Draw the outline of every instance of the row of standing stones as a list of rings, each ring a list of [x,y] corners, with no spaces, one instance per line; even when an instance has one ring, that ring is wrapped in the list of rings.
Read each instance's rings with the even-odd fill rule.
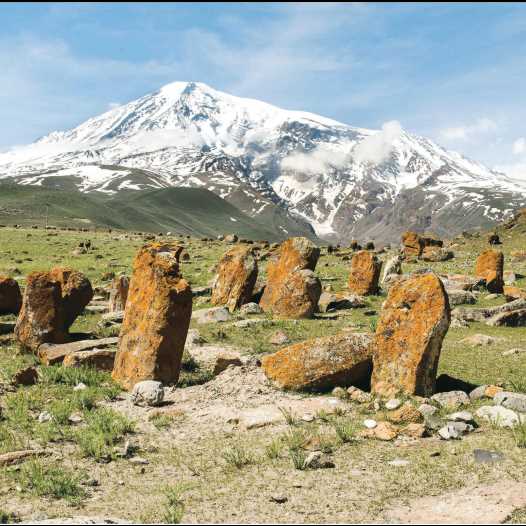
[[[418,271],[410,275],[402,274],[402,259],[445,257],[442,242],[407,231],[402,237],[401,254],[387,261],[381,285],[388,291],[374,335],[347,332],[294,344],[262,358],[261,365],[266,376],[282,389],[315,390],[345,385],[370,385],[372,393],[388,397],[401,393],[430,397],[435,391],[436,375],[442,342],[451,322],[451,308],[444,282],[432,270]],[[116,354],[111,357],[113,378],[125,389],[131,389],[140,382],[152,379],[169,385],[178,382],[181,361],[192,313],[192,289],[181,275],[180,260],[183,248],[175,243],[153,242],[142,247],[135,258],[131,280],[122,275],[114,280],[109,310],[125,310]],[[28,276],[23,298],[17,281],[0,277],[0,313],[18,313],[15,335],[24,348],[31,350],[44,360],[51,346],[71,341],[69,328],[93,298],[92,284],[82,273],[68,268],[55,268],[48,272],[35,272]],[[299,237],[283,241],[267,265],[267,281],[259,301],[260,308],[275,317],[292,319],[311,318],[318,309],[322,287],[314,272],[321,250],[305,238]],[[232,312],[251,301],[258,274],[258,263],[252,247],[236,245],[220,259],[212,289],[211,304],[225,306]],[[378,294],[382,263],[371,250],[359,250],[352,256],[348,286],[353,295]],[[475,275],[491,292],[503,292],[503,253],[490,248],[479,256],[475,266]],[[452,287],[466,288],[464,282]]]

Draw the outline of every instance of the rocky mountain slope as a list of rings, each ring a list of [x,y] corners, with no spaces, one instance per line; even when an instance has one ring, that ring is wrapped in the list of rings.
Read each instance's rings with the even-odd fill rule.
[[[514,209],[526,205],[526,180],[516,180],[439,146],[427,139],[409,134],[395,122],[387,123],[380,131],[356,128],[310,113],[283,110],[259,101],[235,97],[215,90],[202,83],[174,82],[157,91],[91,119],[69,131],[52,133],[27,146],[0,154],[0,176],[21,184],[70,188],[74,187],[83,192],[100,192],[112,195],[176,186],[204,187],[230,202],[246,214],[264,223],[270,222],[286,236],[292,222],[308,230],[312,226],[318,236],[331,240],[370,239],[381,242],[397,240],[404,229],[431,230],[444,237],[474,227],[487,227],[511,214]]]

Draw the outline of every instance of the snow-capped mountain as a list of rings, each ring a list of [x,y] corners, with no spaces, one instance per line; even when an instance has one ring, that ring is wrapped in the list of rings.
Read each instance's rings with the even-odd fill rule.
[[[284,110],[259,101],[232,96],[215,90],[202,83],[174,82],[153,93],[90,119],[72,130],[52,133],[25,147],[17,148],[0,155],[0,178],[10,178],[24,185],[75,185],[80,191],[113,193],[176,186],[204,186],[237,206],[245,213],[265,220],[269,210],[281,209],[281,213],[309,222],[320,237],[347,240],[354,237],[364,240],[393,241],[406,228],[427,229],[443,235],[501,220],[517,207],[526,205],[526,180],[516,180],[439,146],[427,139],[406,133],[396,122],[387,123],[380,131],[357,128],[310,113]],[[275,226],[285,231],[278,221]]]

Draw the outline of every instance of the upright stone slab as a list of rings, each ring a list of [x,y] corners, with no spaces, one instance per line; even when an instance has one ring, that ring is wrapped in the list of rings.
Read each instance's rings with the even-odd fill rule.
[[[182,247],[172,243],[152,243],[141,248],[135,258],[118,350],[112,375],[115,380],[126,389],[131,389],[136,383],[146,380],[154,380],[166,383],[174,383],[178,381],[182,356],[190,321],[192,308],[192,294],[190,286],[181,276],[178,260]]]
[[[224,254],[219,263],[217,272],[212,289],[211,303],[214,305],[224,305],[232,312],[246,303],[250,303],[258,273],[258,266],[251,247],[243,246],[236,246]]]
[[[368,383],[372,366],[371,338],[368,334],[343,333],[332,336],[313,339],[298,343],[284,348],[273,354],[262,356],[262,369],[268,378],[283,389],[302,390],[312,390],[327,389],[337,386],[364,385]]]
[[[109,303],[109,313],[120,312],[125,310],[129,289],[129,280],[128,276],[121,275],[114,278],[112,282],[110,290]]]
[[[374,350],[372,384],[372,391],[383,396],[392,396],[398,392],[423,396],[430,396],[434,393],[437,368],[443,339],[449,327],[450,319],[450,308],[447,295],[440,279],[432,272],[414,274],[394,285],[390,290],[379,319],[373,345]]]
[[[321,284],[319,294],[316,293],[317,287],[316,281],[311,272],[315,269],[321,250],[306,238],[302,237],[295,237],[287,240],[280,245],[279,250],[275,258],[267,264],[267,283],[260,304],[264,311],[276,313],[280,316],[292,318],[310,316],[315,311],[310,307],[305,310],[304,305],[312,305],[314,298],[316,306],[321,292]],[[297,312],[292,308],[295,303],[302,305]],[[296,297],[295,301],[290,300],[291,293]],[[296,301],[301,295],[302,301]]]
[[[66,325],[66,315],[62,298],[61,283],[55,279],[47,272],[34,272],[27,277],[22,306],[15,328],[15,336],[24,347],[36,352],[39,346],[45,343],[59,344],[68,341]]]
[[[475,263],[475,276],[485,280],[487,290],[493,293],[502,293],[504,284],[503,274],[504,262],[503,252],[490,249],[480,254]]]
[[[50,278],[60,283],[65,320],[65,330],[67,331],[84,309],[89,303],[93,297],[93,291],[92,286],[88,278],[82,273],[70,268],[56,267],[49,272]]]
[[[407,231],[402,234],[401,238],[402,248],[404,256],[408,258],[413,257],[419,258],[421,255],[424,247],[423,242],[421,238],[416,232],[411,231]]]
[[[20,311],[22,303],[22,295],[17,281],[11,278],[3,276],[0,276],[0,315],[5,314],[18,314]]]
[[[382,262],[371,252],[365,250],[359,252],[354,255],[351,261],[351,269],[348,282],[349,289],[353,294],[364,295],[372,295],[378,293],[378,285],[382,264]]]

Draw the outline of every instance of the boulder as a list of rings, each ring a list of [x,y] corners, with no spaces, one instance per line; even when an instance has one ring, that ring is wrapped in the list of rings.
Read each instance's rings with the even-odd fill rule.
[[[383,396],[390,396],[400,391],[409,394],[428,396],[434,393],[437,368],[443,339],[449,327],[450,319],[450,309],[446,292],[439,278],[431,271],[412,275],[391,288],[379,318],[374,343],[374,365],[372,379],[372,391]]]
[[[116,351],[116,349],[105,349],[93,348],[95,349],[74,352],[65,356],[63,362],[63,367],[88,367],[103,371],[112,371],[114,366]]]
[[[455,306],[465,304],[476,304],[477,299],[473,293],[469,291],[461,290],[462,289],[457,290],[447,289],[447,292],[450,306]]]
[[[420,258],[424,261],[429,262],[441,262],[449,260],[454,258],[454,253],[451,251],[444,248],[431,246],[432,247],[425,247]]]
[[[176,383],[179,377],[181,361],[191,316],[192,306],[192,294],[190,286],[181,276],[178,256],[183,248],[173,243],[154,243],[142,247],[135,258],[125,313],[120,335],[119,346],[112,375],[115,380],[126,389],[130,389],[137,383],[144,380],[157,380],[166,383]]]
[[[342,333],[334,336],[318,338],[291,345],[262,358],[262,369],[268,378],[283,389],[302,390],[314,390],[329,389],[336,386],[367,385],[370,376],[372,363],[372,355],[370,346],[371,340],[367,334],[347,333]]]
[[[109,302],[109,312],[112,313],[124,311],[125,309],[129,288],[129,277],[125,275],[121,275],[113,279],[110,289]]]
[[[80,272],[70,268],[57,267],[51,270],[49,274],[51,279],[55,280],[60,284],[65,320],[65,331],[69,329],[76,319],[83,311],[93,298],[93,291],[92,286],[88,278]]]
[[[321,250],[305,237],[294,237],[287,240],[280,245],[277,253],[267,264],[267,282],[260,301],[260,306],[267,312],[285,312],[290,309],[280,307],[280,303],[285,302],[292,288],[297,294],[298,290],[304,290],[311,288],[314,293],[318,287],[312,274],[316,266]],[[321,284],[318,280],[319,292],[313,307],[308,307],[307,312],[313,313],[316,308],[321,291]],[[311,271],[311,273],[302,274],[298,276],[303,271]],[[312,303],[307,297],[307,303]]]
[[[504,257],[502,252],[491,249],[489,249],[480,254],[475,263],[475,277],[485,280],[487,290],[493,293],[502,293],[504,283],[503,279]]]
[[[402,262],[403,258],[398,254],[387,261],[384,268],[382,279],[382,286],[390,276],[393,275],[397,276],[402,274]]]
[[[220,260],[212,289],[211,303],[214,305],[224,305],[232,312],[246,303],[250,302],[258,273],[258,266],[252,247],[241,245],[230,249]]]
[[[369,295],[378,293],[378,286],[382,263],[373,253],[364,250],[356,253],[351,260],[351,269],[348,284],[350,291],[355,294],[362,295]]]
[[[423,248],[423,243],[420,237],[417,233],[411,231],[407,231],[402,234],[401,238],[401,242],[403,246],[403,253],[406,258],[416,257],[418,258],[422,254]]]
[[[490,318],[487,322],[488,325],[493,326],[523,327],[526,326],[526,309],[518,309],[516,310],[499,313]]]
[[[0,276],[0,315],[5,314],[19,314],[22,304],[22,295],[17,281],[11,278],[3,276]]]
[[[140,406],[148,406],[152,407],[161,405],[164,399],[164,389],[161,382],[148,380],[146,381],[141,381],[135,384],[131,394],[131,398],[134,404]]]
[[[353,295],[347,295],[336,293],[323,292],[320,297],[318,304],[320,312],[327,312],[332,310],[336,310],[365,307],[366,305],[365,299],[359,296]]]
[[[50,273],[44,272],[34,272],[28,275],[21,310],[15,328],[15,336],[23,347],[36,352],[39,346],[45,343],[63,343],[69,340],[66,328],[66,315],[62,299],[61,284],[51,277]]]

